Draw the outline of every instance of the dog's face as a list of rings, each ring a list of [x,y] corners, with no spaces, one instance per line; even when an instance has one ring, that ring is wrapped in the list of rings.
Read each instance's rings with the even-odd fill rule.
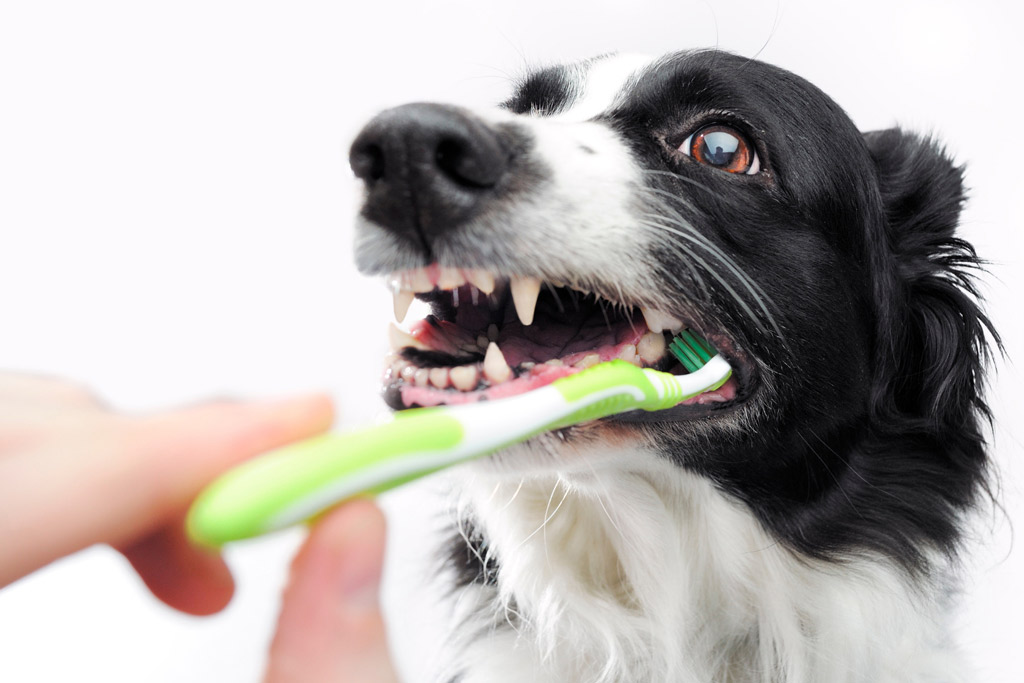
[[[903,506],[931,508],[966,505],[985,467],[972,444],[962,444],[965,457],[915,457],[957,420],[973,423],[984,319],[964,294],[953,266],[972,257],[951,236],[962,199],[960,174],[931,143],[894,131],[864,136],[834,102],[809,83],[773,66],[718,52],[700,50],[658,60],[617,55],[540,71],[526,78],[500,110],[478,113],[443,105],[415,104],[387,111],[370,122],[352,146],[352,167],[368,188],[357,229],[357,262],[362,271],[391,278],[400,315],[413,294],[431,304],[434,316],[413,325],[411,336],[394,335],[397,355],[389,360],[386,399],[395,408],[490,399],[530,390],[600,360],[617,357],[681,373],[664,344],[680,328],[691,327],[712,342],[734,367],[734,378],[723,388],[668,411],[626,415],[537,438],[520,466],[572,468],[564,453],[625,442],[637,443],[710,478],[749,504],[772,530],[814,555],[866,542],[914,563],[917,552],[845,523],[842,499],[899,497]],[[888,481],[897,463],[871,458],[879,442],[900,437],[919,477],[915,482]],[[955,482],[937,503],[913,491],[924,475]],[[953,532],[931,518],[913,532],[942,545]],[[835,518],[804,514],[809,507],[823,505]],[[837,486],[853,470],[866,484]]]

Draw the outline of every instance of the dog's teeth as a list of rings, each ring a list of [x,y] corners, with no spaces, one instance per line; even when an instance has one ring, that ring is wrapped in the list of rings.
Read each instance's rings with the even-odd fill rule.
[[[670,315],[666,313],[652,309],[640,308],[648,327],[651,332],[661,333],[665,330],[675,330],[682,327],[682,322]]]
[[[485,294],[490,294],[494,291],[495,285],[495,278],[490,272],[476,269],[464,269],[462,272],[468,282],[473,285]]]
[[[477,368],[472,365],[453,367],[449,371],[449,376],[452,386],[460,391],[469,391],[474,389],[478,383],[479,373]]]
[[[640,357],[648,364],[652,364],[658,361],[664,355],[666,346],[663,334],[659,332],[649,332],[642,337],[637,346],[637,351]]]
[[[573,367],[581,369],[586,369],[600,363],[601,359],[599,355],[595,353],[588,354],[574,364]]]
[[[484,376],[491,382],[495,384],[502,383],[509,379],[512,372],[497,344],[492,341],[487,350],[483,364],[483,368]]]
[[[420,293],[430,292],[434,289],[434,285],[426,268],[418,268],[406,272],[403,276],[403,283],[407,289],[411,289],[413,292]]]
[[[448,369],[441,367],[429,369],[429,381],[431,385],[438,389],[444,389],[448,387],[450,378]]]
[[[637,347],[632,344],[626,344],[620,349],[617,357],[638,366],[640,358],[637,354]]]
[[[552,359],[545,361],[545,365],[548,365],[554,367],[562,367],[566,364],[560,359]]]
[[[403,289],[398,289],[394,294],[393,307],[394,305],[394,315],[397,322],[402,322],[406,316],[414,298],[414,292]]]
[[[532,324],[537,301],[539,295],[541,283],[539,279],[531,277],[511,278],[510,287],[517,314],[522,324],[528,326]]]
[[[418,369],[412,364],[409,364],[401,368],[399,372],[400,377],[407,383],[412,383],[414,379],[414,376]]]
[[[429,347],[407,332],[403,331],[393,323],[389,323],[388,332],[388,338],[390,347],[396,351],[407,347],[411,347],[427,351]]]
[[[460,271],[455,268],[444,267],[440,269],[438,281],[438,287],[444,291],[455,289],[465,284],[466,280]]]
[[[422,368],[415,371],[413,375],[413,382],[416,387],[424,387],[428,386],[430,371]]]

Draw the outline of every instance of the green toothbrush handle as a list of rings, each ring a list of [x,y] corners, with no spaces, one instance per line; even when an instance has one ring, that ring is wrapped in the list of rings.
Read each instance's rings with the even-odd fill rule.
[[[421,456],[449,451],[462,440],[463,431],[458,420],[437,409],[422,409],[406,414],[400,414],[391,422],[337,434],[327,434],[275,450],[229,471],[203,491],[190,509],[186,522],[189,537],[203,545],[216,548],[226,542],[257,536],[310,518],[339,501],[363,493],[377,494],[448,465],[447,461],[436,463],[435,458],[423,457],[406,463],[394,462],[404,456]]]
[[[463,405],[414,409],[398,413],[390,422],[338,434],[326,435],[274,451],[235,468],[210,485],[194,503],[185,522],[190,538],[203,545],[216,547],[230,541],[256,536],[307,520],[343,500],[365,493],[376,494],[440,469],[491,452],[549,430],[636,409],[657,410],[673,406],[689,396],[724,383],[730,371],[727,362],[710,363],[696,373],[680,377],[637,367],[624,361],[610,361],[556,381],[547,386],[509,398]]]

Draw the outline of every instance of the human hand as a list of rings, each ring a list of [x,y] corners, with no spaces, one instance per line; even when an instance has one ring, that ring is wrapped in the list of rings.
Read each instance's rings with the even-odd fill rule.
[[[183,521],[187,505],[215,476],[250,456],[326,431],[333,418],[330,401],[321,395],[264,403],[223,402],[144,416],[127,416],[108,411],[89,391],[61,380],[0,373],[0,535],[6,547],[0,557],[0,588],[56,559],[96,543],[108,543],[124,554],[156,597],[184,612],[200,615],[220,611],[230,599],[234,586],[229,570],[218,555],[190,545],[184,534]],[[384,521],[372,503],[356,502],[330,513],[317,525],[295,559],[268,670],[267,683],[290,680],[374,683],[397,680],[389,661],[377,594],[384,550]]]

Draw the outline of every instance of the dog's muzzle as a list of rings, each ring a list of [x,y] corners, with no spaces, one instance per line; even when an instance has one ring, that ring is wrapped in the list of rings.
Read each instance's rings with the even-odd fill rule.
[[[444,233],[472,219],[480,210],[508,170],[510,155],[496,131],[468,112],[453,106],[425,103],[414,103],[384,111],[369,122],[354,141],[350,153],[350,164],[356,176],[366,182],[367,196],[362,212],[365,218],[410,240],[430,254],[432,242]]]

